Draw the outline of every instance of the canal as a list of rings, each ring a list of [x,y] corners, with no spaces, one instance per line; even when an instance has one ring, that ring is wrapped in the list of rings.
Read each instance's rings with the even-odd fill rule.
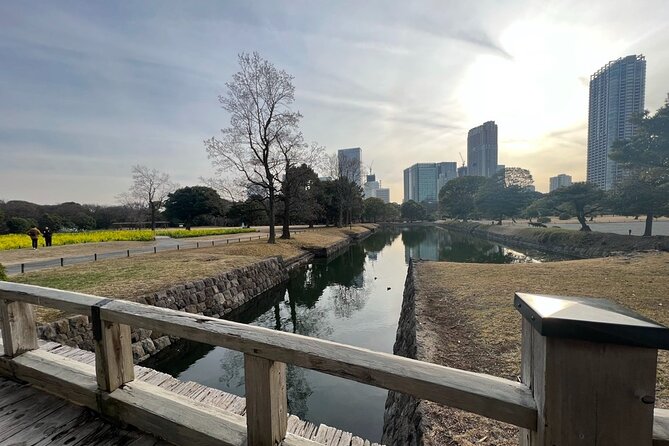
[[[392,353],[400,311],[407,265],[410,258],[462,262],[493,263],[509,263],[548,260],[537,253],[525,254],[483,240],[449,232],[441,228],[416,226],[381,230],[329,261],[316,261],[293,274],[288,282],[231,315],[231,319],[250,324],[325,339],[378,351]],[[373,441],[381,441],[384,409],[387,391],[351,381],[288,365],[287,378],[289,412],[316,424],[324,423]],[[171,351],[156,357],[148,366],[172,375],[180,380],[196,382],[242,396],[244,392],[243,354],[228,349],[182,341]]]

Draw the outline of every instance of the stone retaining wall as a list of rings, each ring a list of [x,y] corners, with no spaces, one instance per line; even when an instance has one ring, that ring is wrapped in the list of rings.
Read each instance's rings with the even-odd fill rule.
[[[360,240],[371,234],[372,230],[343,240],[321,250],[306,252],[286,263],[281,257],[269,258],[222,274],[218,276],[197,280],[174,286],[156,293],[128,299],[135,302],[219,318],[223,318],[235,309],[287,280],[290,272],[307,264],[316,256],[330,257],[339,253],[346,248],[355,240]],[[87,350],[94,350],[92,326],[87,316],[78,315],[58,320],[38,327],[38,336],[43,339]],[[133,358],[136,363],[142,362],[171,344],[176,338],[149,330],[132,328]]]
[[[414,397],[399,392],[389,391],[385,405],[383,434],[381,443],[389,446],[396,445],[418,446],[423,444],[422,439],[424,430],[423,423],[423,416],[420,401]],[[404,289],[403,300],[393,352],[396,355],[420,360],[423,356],[417,331],[417,322],[415,312],[415,301],[417,293],[415,285],[415,273],[414,260],[410,260],[407,276]]]
[[[174,286],[162,291],[130,299],[139,303],[220,318],[254,298],[288,279],[289,270],[309,261],[313,256],[305,255],[287,265],[279,258],[266,259],[245,267],[238,268],[215,277],[197,280]],[[38,334],[40,338],[88,350],[94,350],[92,326],[87,316],[78,315],[52,322],[38,327]],[[132,328],[133,357],[137,364],[169,345],[174,339],[162,334],[143,329]]]

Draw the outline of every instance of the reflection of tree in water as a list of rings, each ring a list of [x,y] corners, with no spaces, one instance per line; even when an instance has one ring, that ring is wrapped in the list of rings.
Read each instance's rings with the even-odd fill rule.
[[[348,318],[352,316],[354,312],[361,310],[365,305],[371,291],[365,288],[348,287],[341,285],[336,285],[332,287],[332,304],[335,316],[339,317]]]
[[[421,226],[413,226],[413,227],[402,229],[402,241],[405,247],[410,248],[415,247],[422,243],[427,237],[429,233],[434,233],[434,228],[430,228]]]
[[[485,240],[477,238],[464,236],[459,234],[448,234],[448,243],[440,243],[439,256],[441,260],[457,262],[478,263],[495,263],[499,264],[508,263],[512,263],[517,260],[514,255],[506,252],[501,246],[493,244]]]
[[[400,233],[400,231],[396,229],[391,229],[385,230],[378,231],[374,233],[367,238],[361,243],[364,249],[368,252],[380,252],[385,246],[389,246],[396,239]]]

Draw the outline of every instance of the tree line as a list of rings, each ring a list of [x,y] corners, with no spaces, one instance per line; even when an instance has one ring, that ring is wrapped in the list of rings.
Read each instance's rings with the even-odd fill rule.
[[[534,181],[528,171],[520,168],[508,168],[490,178],[472,176],[458,178],[450,181],[440,190],[438,203],[417,203],[410,201],[402,205],[402,216],[409,220],[434,219],[443,217],[463,220],[474,219],[489,219],[501,224],[502,219],[537,218],[539,224],[549,216],[557,216],[561,219],[577,218],[583,231],[591,231],[588,223],[595,215],[610,214],[645,217],[645,227],[644,236],[651,236],[653,221],[656,217],[669,215],[669,100],[653,115],[647,112],[632,119],[637,129],[635,136],[627,140],[618,140],[613,144],[610,158],[621,166],[621,177],[612,190],[605,192],[594,184],[580,182],[543,194],[533,191],[530,187]]]

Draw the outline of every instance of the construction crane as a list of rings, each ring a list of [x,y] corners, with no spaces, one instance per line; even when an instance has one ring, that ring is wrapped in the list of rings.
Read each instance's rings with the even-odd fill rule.
[[[460,151],[459,154],[459,155],[461,159],[462,163],[462,167],[465,167],[465,161]]]

